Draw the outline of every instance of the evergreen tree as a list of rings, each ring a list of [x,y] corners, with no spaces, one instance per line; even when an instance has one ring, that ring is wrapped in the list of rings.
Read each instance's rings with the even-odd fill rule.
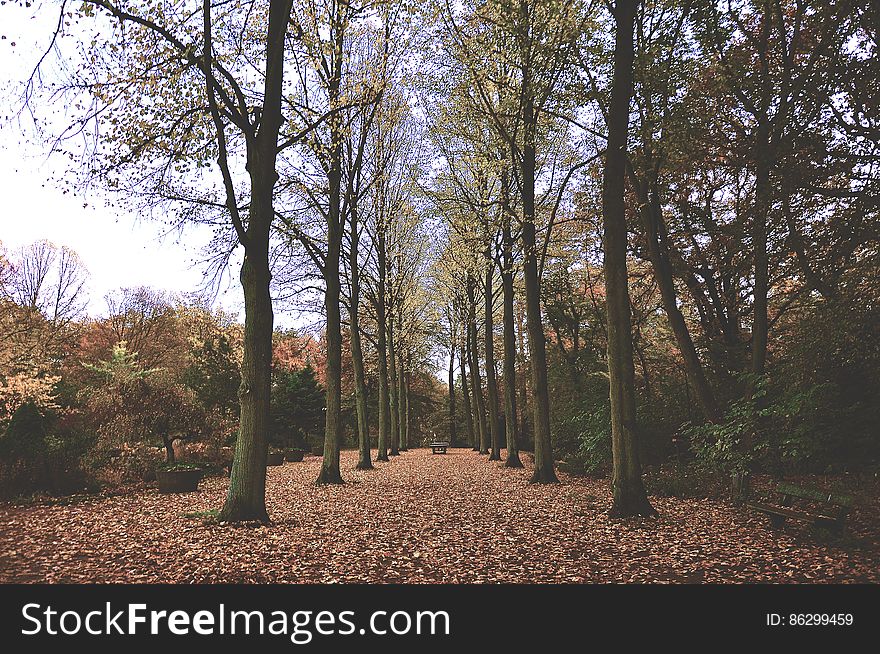
[[[270,442],[277,446],[305,448],[309,436],[318,434],[320,426],[324,419],[325,403],[325,392],[318,381],[314,370],[310,364],[301,369],[279,372],[273,385],[272,410],[272,431]]]

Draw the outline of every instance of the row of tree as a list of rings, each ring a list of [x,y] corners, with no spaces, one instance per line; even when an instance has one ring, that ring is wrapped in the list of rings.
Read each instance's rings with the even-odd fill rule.
[[[644,383],[649,379],[643,348],[634,353],[633,336],[658,309],[666,316],[667,344],[675,349],[701,416],[686,430],[706,456],[746,468],[766,443],[769,416],[786,413],[826,380],[802,369],[812,380],[769,407],[767,370],[772,328],[807,320],[811,311],[839,312],[842,327],[870,319],[843,288],[857,279],[876,279],[876,206],[877,116],[866,101],[877,79],[875,10],[862,3],[791,3],[771,0],[738,3],[616,2],[603,14],[593,3],[470,3],[444,11],[434,39],[443,44],[434,81],[432,132],[443,163],[433,191],[437,208],[446,216],[448,244],[437,286],[445,301],[445,342],[450,358],[450,438],[455,438],[454,358],[459,357],[467,427],[479,449],[497,459],[502,417],[509,443],[517,443],[515,279],[524,290],[537,481],[554,481],[545,343],[549,332],[573,372],[572,385],[585,385],[579,351],[584,341],[599,341],[610,390],[609,412],[615,515],[651,514],[640,476],[636,384],[634,358],[640,357]],[[494,322],[498,279],[502,294],[503,410],[495,370]],[[649,303],[641,316],[633,316],[630,295],[646,285]],[[806,353],[776,348],[778,363]],[[517,447],[508,448],[508,465],[518,466]],[[583,298],[598,308],[590,323]],[[572,229],[568,222],[587,224],[587,233]],[[576,245],[587,236],[598,248]],[[864,418],[864,397],[853,409]],[[487,389],[482,397],[481,356]],[[477,329],[484,333],[481,355]]]
[[[52,41],[63,56],[89,63],[48,85],[69,107],[85,107],[54,146],[81,158],[82,125],[89,125],[85,176],[176,222],[201,221],[217,226],[212,263],[222,267],[237,246],[245,252],[240,277],[245,299],[239,438],[223,520],[266,519],[264,458],[270,426],[273,298],[322,313],[325,323],[326,422],[321,483],[340,483],[344,336],[351,356],[362,467],[369,467],[371,425],[375,425],[380,460],[406,446],[412,375],[427,368],[433,346],[444,343],[449,361],[449,429],[455,425],[456,357],[468,429],[479,450],[499,459],[503,419],[509,465],[517,466],[517,432],[526,421],[515,356],[526,359],[536,483],[555,482],[547,340],[549,332],[578,377],[581,342],[599,343],[607,382],[615,515],[652,514],[641,478],[635,358],[647,370],[639,345],[651,313],[661,312],[700,412],[693,438],[747,460],[766,431],[768,362],[773,363],[772,333],[812,306],[851,312],[876,278],[877,8],[859,0],[833,4],[782,0],[698,1],[478,0],[438,6],[390,0],[281,0],[187,3],[88,0],[66,15]],[[366,363],[374,359],[379,387],[375,420],[367,409]],[[639,282],[658,303],[650,306],[634,315],[631,294]],[[581,301],[588,292],[603,319],[585,325]],[[502,371],[496,371],[495,332],[500,321]]]

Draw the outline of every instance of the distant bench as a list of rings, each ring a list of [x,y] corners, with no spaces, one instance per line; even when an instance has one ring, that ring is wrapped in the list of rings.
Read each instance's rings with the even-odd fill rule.
[[[787,483],[779,483],[774,491],[781,497],[778,505],[755,502],[748,502],[747,506],[754,510],[768,515],[772,527],[781,527],[788,518],[807,522],[836,531],[842,531],[846,519],[853,505],[853,500],[851,496],[810,488],[801,487]],[[807,509],[794,506],[796,501],[809,505]]]
[[[447,449],[451,443],[443,441],[436,441],[429,444],[429,446],[432,450],[432,454],[437,454],[438,452],[443,454],[447,454]]]

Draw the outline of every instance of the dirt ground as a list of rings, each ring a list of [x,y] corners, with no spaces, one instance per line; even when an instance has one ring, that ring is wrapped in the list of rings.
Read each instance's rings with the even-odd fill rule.
[[[528,485],[529,471],[508,469],[469,450],[453,449],[445,456],[418,449],[403,454],[369,472],[353,470],[357,452],[342,452],[344,486],[315,487],[320,458],[268,468],[267,501],[271,526],[235,527],[212,524],[203,514],[222,505],[227,486],[226,478],[205,478],[196,493],[162,496],[154,489],[67,503],[0,504],[0,582],[162,582],[466,583],[749,582],[880,582],[880,529],[877,524],[877,496],[862,500],[843,536],[832,538],[797,524],[772,531],[765,517],[722,501],[702,499],[651,498],[661,516],[652,519],[612,520],[606,516],[610,501],[608,481],[561,476],[561,485]]]

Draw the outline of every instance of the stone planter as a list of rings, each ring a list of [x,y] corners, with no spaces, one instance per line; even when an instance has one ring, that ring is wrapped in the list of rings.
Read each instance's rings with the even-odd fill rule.
[[[302,462],[305,454],[304,450],[298,450],[294,449],[292,450],[287,450],[285,453],[285,457],[286,461],[291,462]]]
[[[178,493],[193,492],[198,490],[198,484],[202,477],[202,470],[196,469],[188,469],[184,470],[161,470],[157,471],[156,476],[159,493]]]
[[[278,466],[283,465],[284,461],[284,453],[269,453],[267,456],[267,466]]]

